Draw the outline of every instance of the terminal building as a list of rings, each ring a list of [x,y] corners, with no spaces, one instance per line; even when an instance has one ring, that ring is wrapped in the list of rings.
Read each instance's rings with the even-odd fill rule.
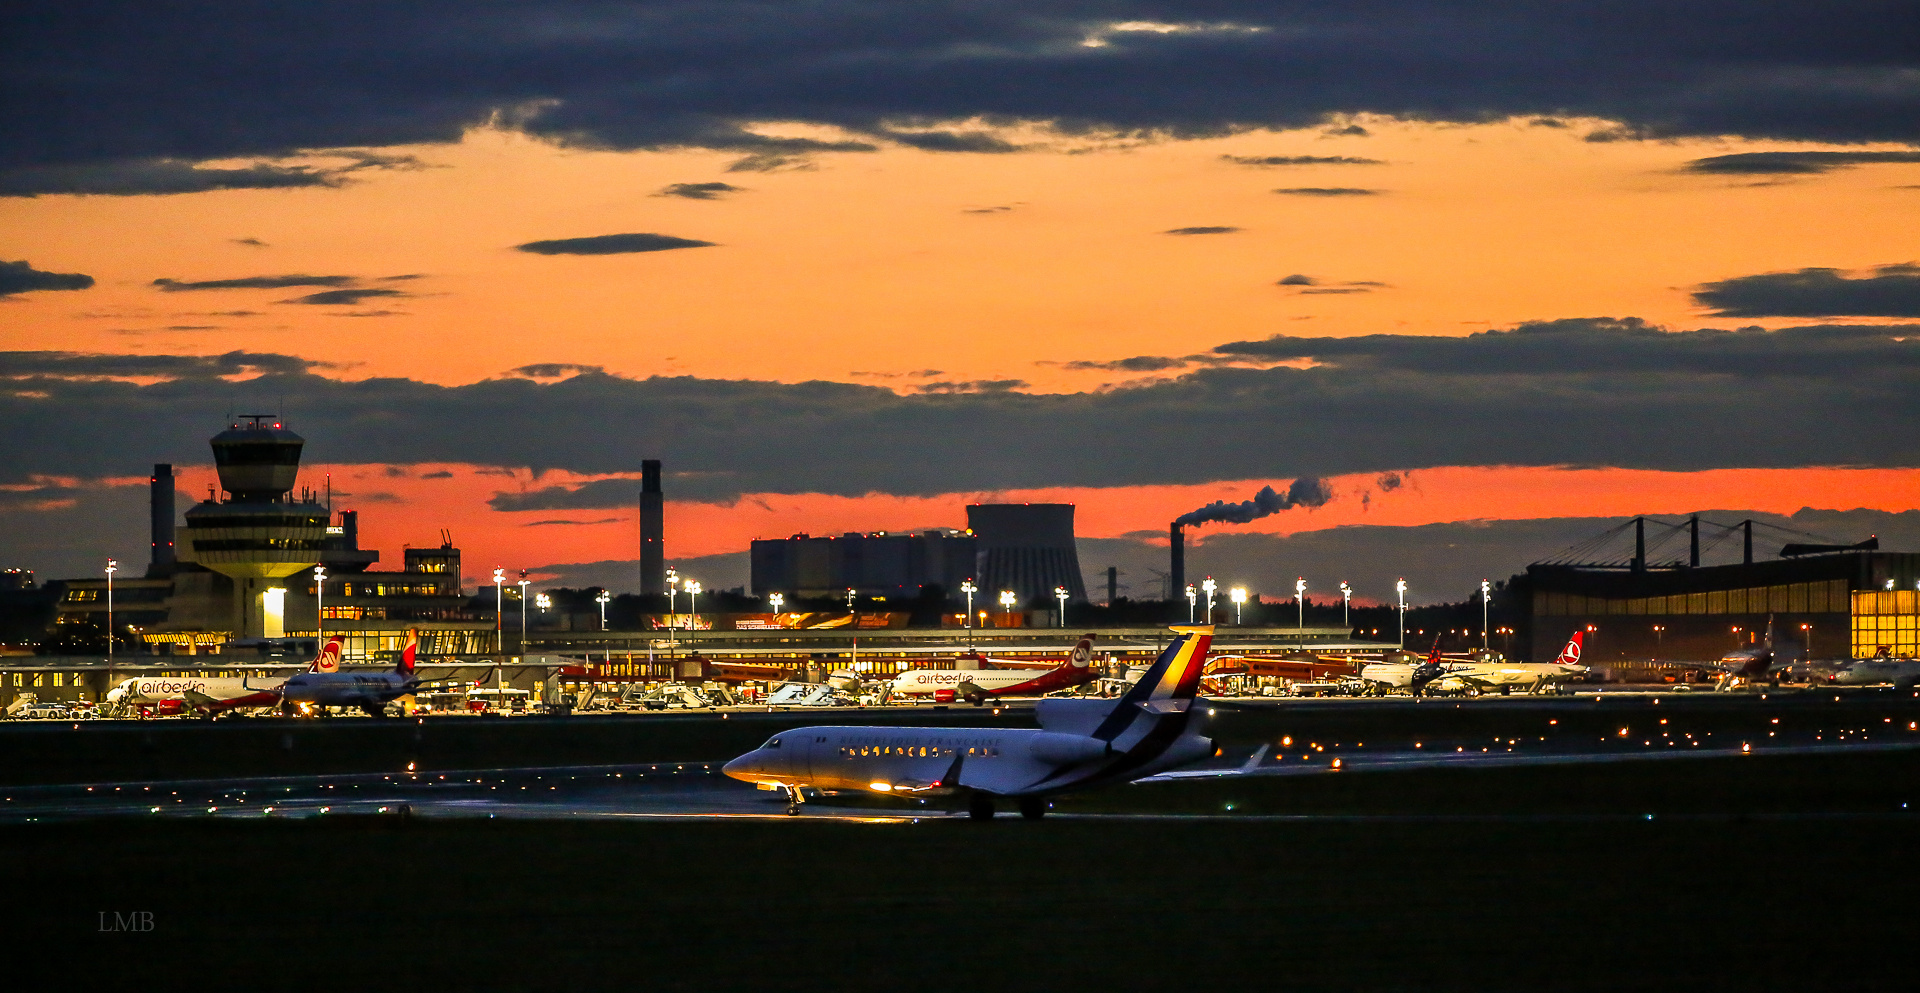
[[[1815,659],[1868,658],[1884,650],[1895,655],[1920,655],[1920,553],[1880,551],[1874,538],[1855,545],[1786,543],[1775,558],[1754,558],[1754,520],[1728,526],[1710,524],[1696,517],[1678,525],[1666,525],[1668,536],[1688,538],[1686,557],[1661,562],[1648,559],[1645,517],[1629,522],[1634,534],[1634,552],[1622,561],[1542,562],[1527,567],[1532,659],[1551,659],[1576,629],[1586,631],[1586,658],[1590,663],[1611,665],[1636,661],[1654,664],[1660,659],[1709,660],[1762,638],[1771,620],[1777,642],[1791,640]],[[1737,563],[1701,565],[1701,524],[1742,540],[1742,559]]]
[[[1012,591],[1021,610],[1050,610],[1056,606],[1056,589],[1066,589],[1070,602],[1085,602],[1086,592],[1077,558],[1073,504],[980,504],[967,506],[967,530],[935,529],[915,533],[851,532],[835,537],[797,534],[785,539],[754,540],[750,552],[752,593],[762,597],[775,592],[806,598],[842,598],[850,588],[861,599],[911,599],[934,593],[948,599],[959,597],[962,583],[972,578],[986,604],[997,604],[1001,591]]]

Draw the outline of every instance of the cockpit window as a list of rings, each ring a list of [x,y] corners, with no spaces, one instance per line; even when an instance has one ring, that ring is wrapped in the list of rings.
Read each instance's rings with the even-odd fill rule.
[[[777,737],[769,739],[763,747],[771,749],[778,749],[781,745],[781,740]]]

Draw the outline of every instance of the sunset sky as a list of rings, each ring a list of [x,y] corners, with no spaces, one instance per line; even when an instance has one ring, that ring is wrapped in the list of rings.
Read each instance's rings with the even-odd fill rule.
[[[631,559],[639,459],[666,460],[670,559],[740,552],[751,537],[962,524],[967,501],[1074,501],[1083,538],[1146,537],[1186,510],[1318,478],[1328,498],[1207,534],[1740,508],[1920,511],[1920,59],[1905,4],[1118,3],[932,4],[534,3],[506,4],[14,5],[0,19],[0,452],[0,563],[60,577],[146,556],[140,492],[149,462],[180,463],[182,492],[205,493],[209,436],[234,412],[271,409],[309,439],[306,485],[331,483],[389,559],[451,527],[470,572]]]

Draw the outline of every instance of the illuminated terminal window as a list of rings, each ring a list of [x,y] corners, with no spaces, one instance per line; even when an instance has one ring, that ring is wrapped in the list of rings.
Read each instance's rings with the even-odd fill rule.
[[[1849,589],[1845,579],[1665,596],[1615,599],[1545,591],[1536,593],[1536,614],[1542,616],[1763,614],[1768,613],[1843,613],[1849,610]]]
[[[1883,648],[1895,656],[1920,656],[1920,591],[1908,590],[1889,591],[1862,591],[1853,594],[1851,651],[1854,658],[1873,657]]]

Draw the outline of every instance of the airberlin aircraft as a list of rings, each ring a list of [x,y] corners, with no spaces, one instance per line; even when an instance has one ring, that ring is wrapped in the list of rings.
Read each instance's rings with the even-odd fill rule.
[[[384,672],[339,672],[337,665],[329,669],[318,669],[293,676],[279,690],[284,703],[317,708],[320,714],[329,706],[357,707],[376,717],[383,716],[385,704],[419,690],[421,683],[415,671],[415,659],[418,647],[417,632],[412,632],[395,669]]]
[[[106,702],[114,712],[125,712],[134,706],[163,716],[191,712],[212,716],[238,708],[275,706],[281,702],[280,690],[286,678],[220,677],[184,676],[180,677],[136,676],[123,681],[106,693]],[[334,638],[327,643],[309,666],[308,672],[337,672],[341,648],[340,638]]]
[[[1046,699],[1036,707],[1040,729],[822,726],[785,731],[723,767],[729,777],[788,793],[790,813],[798,813],[803,789],[862,790],[880,794],[966,795],[972,818],[992,818],[998,798],[1013,799],[1024,818],[1043,817],[1048,796],[1137,779],[1215,755],[1215,742],[1189,729],[1190,714],[1214,630],[1212,626],[1173,627],[1178,636],[1125,695],[1117,699]]]
[[[1038,696],[1092,681],[1097,676],[1091,664],[1094,634],[1088,634],[1080,640],[1067,660],[1055,668],[1036,672],[1030,669],[911,669],[896,677],[893,690],[895,696],[931,696],[937,703],[958,699],[981,705],[991,698],[1015,696]]]

